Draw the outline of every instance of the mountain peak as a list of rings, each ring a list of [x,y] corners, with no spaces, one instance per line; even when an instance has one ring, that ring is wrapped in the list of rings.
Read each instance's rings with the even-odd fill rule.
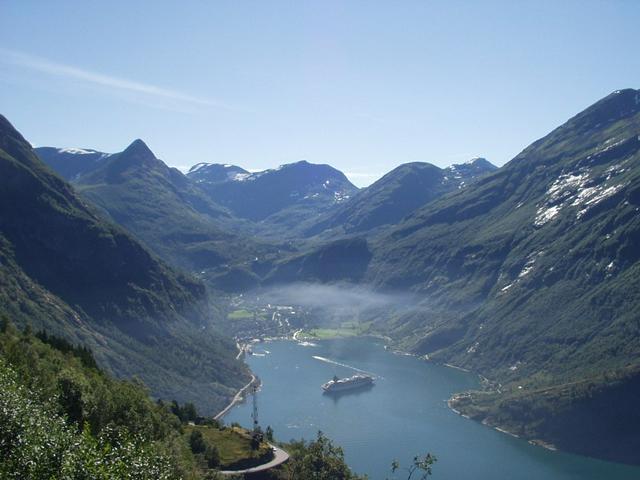
[[[279,165],[278,168],[265,170],[265,172],[274,171],[279,171],[285,169],[294,169],[314,167],[320,165],[310,163],[306,160],[300,160],[293,162]]]
[[[322,164],[312,163],[306,160],[298,161],[281,165],[275,169],[265,171],[260,173],[269,174],[285,171],[289,174],[318,175],[328,175],[332,177],[336,176],[341,178],[344,176],[341,171],[327,164]],[[348,182],[345,176],[344,180]]]
[[[288,165],[308,166],[313,164],[304,159],[296,162],[294,162]]]
[[[160,170],[164,175],[169,175],[169,169],[162,161],[157,158],[143,140],[135,139],[124,151],[108,156],[108,162],[101,162],[100,166],[82,179],[83,183],[90,184],[99,183],[105,181],[109,183],[119,183],[125,181],[124,173],[128,171],[137,171],[139,172]]]
[[[484,157],[474,157],[463,164],[469,165],[481,170],[492,171],[498,168]]]
[[[194,165],[189,169],[188,174],[194,173],[195,172],[203,168],[205,168],[213,164],[205,162],[201,162]]]
[[[248,171],[236,165],[201,162],[192,166],[187,174],[190,179],[199,183],[217,183],[236,180],[242,180],[251,175]]]
[[[640,90],[638,90],[627,88],[628,89],[616,90],[599,101],[587,109],[587,112],[595,107],[598,108],[614,109],[620,112],[637,111],[640,107]]]
[[[640,110],[640,90],[629,89],[617,90],[598,101],[568,121],[563,127],[570,125],[575,125],[579,127],[588,129],[595,128],[602,124],[626,118],[635,114]]]
[[[199,184],[216,203],[223,205],[241,217],[259,221],[290,208],[298,208],[313,216],[348,198],[358,190],[340,171],[328,165],[311,163],[305,160],[284,164],[276,168],[255,172],[249,172],[236,166],[220,164],[196,165],[188,174],[189,178]]]
[[[460,164],[454,164],[444,169],[445,172],[461,174],[461,175],[473,177],[494,171],[498,168],[490,162],[485,157],[474,157],[469,160]]]
[[[617,90],[613,92],[610,96],[616,96],[620,95],[622,99],[623,98],[631,99],[633,96],[633,100],[636,104],[640,101],[639,96],[640,98],[640,89],[636,90],[637,89],[627,88],[625,89]]]
[[[0,114],[0,136],[4,142],[0,145],[1,147],[8,138],[12,138],[17,140],[21,142],[28,143],[24,138],[15,128],[9,121],[7,118]]]
[[[140,156],[141,157],[148,157],[150,156],[154,158],[156,157],[143,140],[139,139],[136,139],[122,152],[123,154]]]

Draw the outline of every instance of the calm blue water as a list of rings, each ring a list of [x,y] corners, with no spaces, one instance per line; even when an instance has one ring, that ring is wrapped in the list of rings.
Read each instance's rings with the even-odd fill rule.
[[[433,476],[436,480],[495,479],[525,480],[558,479],[592,480],[640,479],[640,468],[625,466],[568,454],[548,451],[461,417],[449,410],[445,402],[451,394],[477,385],[476,376],[453,369],[430,364],[413,357],[395,355],[384,350],[383,345],[375,340],[358,338],[317,342],[316,348],[287,341],[276,341],[257,345],[255,352],[269,351],[266,356],[249,356],[246,361],[263,382],[258,398],[260,424],[271,425],[278,440],[312,439],[320,429],[344,449],[347,462],[357,473],[367,473],[372,480],[382,480],[390,476],[389,465],[394,458],[407,465],[415,454],[431,452],[438,457]],[[321,357],[369,372],[381,377],[371,390],[343,394],[339,399],[323,395],[319,386],[334,375],[347,376],[354,374],[353,370],[314,358]],[[233,409],[224,419],[228,423],[236,421],[249,428],[251,424],[251,402],[247,402]]]

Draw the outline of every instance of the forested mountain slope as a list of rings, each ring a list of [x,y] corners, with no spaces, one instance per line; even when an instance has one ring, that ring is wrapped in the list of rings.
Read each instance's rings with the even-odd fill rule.
[[[201,165],[185,177],[167,168],[138,140],[123,152],[109,157],[76,179],[82,192],[161,254],[191,268],[208,261],[222,281],[235,290],[262,284],[273,286],[298,282],[363,284],[377,291],[410,293],[418,302],[369,319],[373,330],[391,336],[405,348],[432,359],[476,370],[489,378],[486,391],[455,399],[456,407],[480,419],[504,426],[528,438],[539,439],[582,453],[633,462],[633,449],[640,446],[640,419],[628,397],[637,394],[640,369],[640,103],[640,91],[630,89],[613,92],[534,143],[497,171],[483,159],[443,170],[428,164],[403,164],[370,187],[357,192],[341,173],[329,167],[301,162],[254,174],[230,165]],[[4,268],[14,291],[30,291],[23,304],[56,320],[62,312],[95,315],[89,308],[78,309],[72,296],[60,292],[65,282],[50,288],[34,277],[18,249],[15,238],[3,233]],[[283,243],[271,249],[253,239],[243,240],[241,231],[216,230],[216,222],[236,221],[238,217],[264,232]],[[168,275],[194,296],[187,281],[171,271]],[[285,244],[302,232],[318,237]],[[50,203],[46,195],[35,195],[39,202]],[[586,419],[599,413],[599,421],[587,423]],[[606,404],[612,406],[605,413],[596,411]],[[22,195],[38,190],[20,189]],[[247,226],[229,222],[232,228]]]
[[[91,347],[101,365],[120,376],[139,376],[162,398],[192,399],[208,410],[221,406],[246,377],[245,368],[234,360],[234,345],[213,331],[212,312],[202,284],[167,267],[121,229],[104,221],[82,200],[75,194],[72,187],[48,169],[37,157],[29,144],[4,117],[0,117],[0,286],[0,309],[20,324],[30,323],[35,328],[43,328]]]
[[[568,443],[549,427],[552,415],[577,411],[589,395],[584,382],[602,391],[623,392],[630,388],[640,369],[640,155],[640,91],[628,89],[612,93],[526,149],[504,167],[472,186],[428,204],[376,241],[366,279],[382,288],[410,289],[422,295],[429,315],[410,314],[391,325],[417,353],[478,370],[504,385],[487,403],[508,405],[507,398],[526,399],[534,404],[544,396],[547,409],[505,409],[489,410],[509,419],[528,436],[538,435],[559,443]],[[614,436],[611,422],[588,432],[592,448],[598,435],[615,445],[606,454],[628,460],[628,452]],[[611,394],[609,401],[618,421],[630,413],[623,396]],[[637,435],[625,439],[626,445],[637,444]]]
[[[170,168],[155,156],[142,140],[136,140],[122,152],[108,155],[100,160],[98,164],[83,168],[77,166],[71,179],[79,192],[104,210],[109,217],[129,231],[167,262],[189,271],[199,272],[214,285],[222,289],[233,289],[256,283],[255,275],[241,265],[248,260],[268,252],[271,248],[243,234],[238,220],[232,217],[229,211],[214,202],[188,178],[175,168]],[[42,158],[62,174],[84,159],[92,165],[90,155],[74,155],[64,154],[64,149],[49,150],[39,149]],[[227,247],[234,244],[233,250]]]

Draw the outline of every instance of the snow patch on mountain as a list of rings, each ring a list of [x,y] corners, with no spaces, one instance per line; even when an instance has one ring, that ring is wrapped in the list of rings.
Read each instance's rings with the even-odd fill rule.
[[[582,218],[589,210],[591,208],[607,198],[615,194],[623,188],[627,184],[617,184],[619,185],[614,185],[607,188],[601,187],[590,188],[588,192],[582,192],[583,194],[580,199],[575,201],[578,206],[581,202],[585,207],[577,212],[576,217],[578,219]]]
[[[479,156],[475,156],[471,158],[463,163],[465,165],[473,165],[479,161],[482,161],[486,162],[486,159],[483,157]]]
[[[507,285],[502,288],[501,287],[501,292],[505,292],[512,288],[515,282]]]
[[[342,191],[335,191],[334,194],[334,202],[337,203],[341,203],[349,199],[350,195]]]
[[[100,153],[95,150],[78,148],[72,147],[68,147],[70,148],[62,148],[58,149],[58,153],[63,153],[79,155],[83,155]]]
[[[526,264],[518,275],[518,278],[522,278],[526,276],[532,271],[534,266],[535,260],[531,260]]]
[[[196,172],[202,168],[213,164],[203,162],[195,165],[194,165],[190,168],[188,173],[192,173]]]
[[[549,188],[547,192],[550,201],[555,201],[571,195],[585,185],[589,177],[589,172],[587,169],[585,172],[574,174],[573,173],[561,175]]]
[[[534,220],[534,226],[540,227],[557,218],[560,212],[568,206],[577,208],[576,219],[580,220],[588,210],[601,202],[605,199],[614,195],[627,185],[615,182],[615,178],[626,171],[625,161],[610,166],[596,175],[588,167],[581,167],[572,172],[563,173],[548,187],[543,200],[538,206]],[[595,153],[588,156],[587,161],[594,155],[607,151],[625,140],[617,141],[612,138],[604,142],[601,147],[597,149]]]
[[[538,227],[542,226],[557,216],[560,212],[562,205],[556,205],[551,207],[545,208],[547,207],[542,207],[538,208],[534,222],[534,225]]]
[[[241,182],[249,180],[253,180],[255,178],[251,178],[256,174],[248,173],[228,173],[228,178],[233,181],[236,181]]]
[[[526,261],[515,279],[504,286],[500,288],[499,294],[505,293],[513,287],[526,279],[527,276],[534,270],[537,259],[545,254],[545,251],[541,250],[542,251],[533,252],[528,255]],[[499,284],[503,282],[509,275],[504,272],[500,274],[497,283]]]
[[[605,141],[602,145],[602,147],[598,149],[593,153],[587,157],[587,161],[588,160],[595,156],[600,155],[607,152],[612,149],[622,144],[626,139],[619,140],[614,142],[614,137]]]

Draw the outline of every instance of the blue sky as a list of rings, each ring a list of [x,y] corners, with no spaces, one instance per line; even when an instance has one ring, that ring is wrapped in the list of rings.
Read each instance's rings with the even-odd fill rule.
[[[93,148],[109,152],[120,151],[136,138],[142,138],[166,163],[183,169],[201,161],[238,164],[248,169],[263,169],[303,159],[316,163],[328,163],[345,172],[356,185],[364,186],[403,162],[427,161],[443,167],[479,155],[501,166],[536,139],[611,91],[625,87],[640,88],[640,1],[555,0],[551,1],[251,1],[43,1],[0,0],[0,111],[35,145]]]

